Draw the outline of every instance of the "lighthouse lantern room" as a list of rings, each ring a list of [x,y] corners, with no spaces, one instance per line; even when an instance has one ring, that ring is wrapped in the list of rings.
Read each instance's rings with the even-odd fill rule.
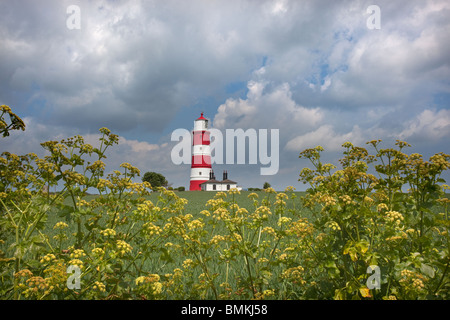
[[[211,169],[211,159],[210,138],[210,134],[208,128],[208,119],[204,118],[202,112],[200,117],[194,121],[193,139],[192,160],[191,164],[190,187],[190,191],[201,190],[200,184],[209,180]]]

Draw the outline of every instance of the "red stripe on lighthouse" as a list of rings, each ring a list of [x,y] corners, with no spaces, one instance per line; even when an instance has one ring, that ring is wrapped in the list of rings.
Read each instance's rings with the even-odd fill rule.
[[[211,168],[211,157],[208,155],[193,155],[192,158],[191,167],[194,168],[203,167],[207,168]]]
[[[193,134],[193,145],[209,145],[210,143],[210,132],[208,131],[194,131]]]
[[[200,184],[207,181],[208,180],[191,180],[190,182],[190,186],[189,190],[192,191],[200,191],[201,189],[201,188]]]

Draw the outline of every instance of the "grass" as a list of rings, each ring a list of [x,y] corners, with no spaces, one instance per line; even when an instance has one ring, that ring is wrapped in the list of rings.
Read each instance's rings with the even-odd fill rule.
[[[200,212],[206,208],[205,204],[217,194],[217,192],[211,191],[181,191],[183,192],[174,191],[176,195],[189,201],[188,202],[185,208],[185,214],[192,214],[194,218],[201,217]],[[247,209],[250,213],[254,209],[253,200],[247,197],[251,193],[255,193],[259,196],[258,200],[260,201],[268,195],[262,191],[249,192],[251,191],[241,191],[240,194],[235,195],[235,198],[240,207]],[[52,240],[53,236],[57,234],[57,231],[53,230],[53,226],[60,221],[65,221],[65,218],[59,216],[57,212],[49,212],[44,233],[48,235],[50,239],[50,242],[53,246]],[[293,200],[299,214],[305,217],[309,217],[307,212],[300,210],[301,206],[300,196],[304,194],[304,192],[295,192],[297,198],[287,201],[287,210],[294,208],[292,202]],[[68,223],[69,227],[67,231],[67,235],[69,238],[66,242],[74,243],[74,238],[71,238],[76,231],[76,224],[72,221]],[[147,197],[147,198],[157,205],[159,194],[160,193],[156,192]],[[95,195],[89,195],[84,199],[88,201],[97,196]],[[66,198],[65,203],[70,206],[72,202],[71,198]],[[271,200],[275,197],[271,194]]]

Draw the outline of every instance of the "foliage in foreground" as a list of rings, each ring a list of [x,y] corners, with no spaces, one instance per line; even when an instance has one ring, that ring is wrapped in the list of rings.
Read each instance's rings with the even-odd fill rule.
[[[303,151],[299,156],[311,160],[312,168],[303,168],[298,179],[310,185],[300,207],[291,186],[281,193],[267,187],[262,194],[248,193],[253,206],[247,209],[242,207],[236,199],[240,191],[219,192],[198,211],[188,211],[187,201],[171,191],[159,187],[158,201],[149,201],[150,184],[132,182],[141,172],[127,162],[106,176],[104,160],[106,150],[118,142],[118,137],[102,127],[98,148],[85,144],[82,136],[42,143],[49,154],[42,159],[33,154],[19,156],[5,152],[0,156],[0,296],[5,299],[449,299],[450,278],[449,273],[450,253],[448,203],[441,174],[449,168],[449,155],[438,153],[425,162],[419,154],[406,155],[403,151],[408,145],[398,140],[396,149],[379,149],[380,141],[370,141],[376,154],[372,155],[365,149],[345,142],[340,171],[320,160],[321,146]],[[381,283],[379,289],[369,280],[368,266],[378,266]],[[61,220],[48,227],[47,218],[59,216]],[[63,190],[56,193],[47,192],[59,183]],[[95,189],[99,196],[86,197],[87,191]],[[76,283],[74,270],[79,272],[79,287]]]

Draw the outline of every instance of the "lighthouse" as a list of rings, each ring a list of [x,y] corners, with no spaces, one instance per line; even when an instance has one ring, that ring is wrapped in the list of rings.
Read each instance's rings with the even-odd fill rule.
[[[203,111],[200,117],[194,121],[193,139],[192,152],[192,156],[190,180],[190,191],[201,190],[201,184],[209,180],[210,176],[211,168],[211,160],[210,137],[210,133],[208,130],[208,120],[203,117]]]

